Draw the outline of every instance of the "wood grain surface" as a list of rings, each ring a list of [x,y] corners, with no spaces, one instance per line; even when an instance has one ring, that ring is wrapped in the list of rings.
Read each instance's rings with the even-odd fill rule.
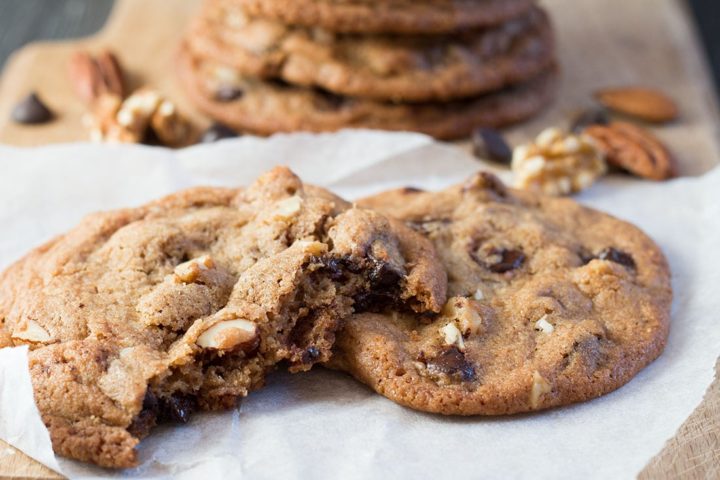
[[[654,130],[676,152],[684,175],[700,174],[715,166],[720,158],[720,124],[716,100],[707,67],[683,2],[674,0],[543,0],[544,4],[551,10],[557,27],[563,79],[558,100],[554,107],[532,122],[512,129],[507,133],[511,141],[525,140],[548,125],[564,125],[575,111],[591,103],[591,91],[601,87],[632,84],[654,85],[672,94],[681,106],[682,118],[673,125]],[[176,46],[189,17],[197,8],[200,0],[118,0],[106,27],[97,36],[72,42],[33,44],[21,50],[10,59],[0,81],[0,142],[18,145],[29,145],[86,140],[87,134],[79,121],[86,108],[74,95],[67,76],[67,58],[78,48],[96,49],[108,46],[117,52],[130,73],[132,86],[151,85],[175,100],[183,110],[201,126],[209,122],[185,101],[173,74]],[[668,478],[720,478],[720,381],[716,378],[702,403],[639,476],[643,479]],[[15,125],[8,121],[9,110],[30,90],[38,90],[60,117],[51,124],[31,127]],[[60,478],[51,471],[0,441],[0,478]]]

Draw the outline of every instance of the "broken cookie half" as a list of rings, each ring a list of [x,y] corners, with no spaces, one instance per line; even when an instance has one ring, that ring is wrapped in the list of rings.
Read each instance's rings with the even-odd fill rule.
[[[388,309],[419,313],[440,311],[445,299],[446,275],[430,242],[403,224],[350,204],[319,188],[306,186],[286,168],[275,168],[246,189],[197,188],[181,192],[141,207],[91,215],[71,231],[34,250],[0,275],[0,346],[30,345],[30,372],[36,401],[57,453],[110,468],[136,465],[135,447],[158,421],[187,421],[194,410],[230,409],[248,392],[262,386],[266,374],[283,360],[296,372],[328,360],[341,320],[354,312],[382,312]]]
[[[407,313],[366,313],[350,316],[339,333],[331,366],[348,372],[388,398],[415,409],[453,415],[499,415],[538,410],[591,399],[621,387],[661,353],[668,335],[672,294],[669,269],[661,250],[639,228],[600,212],[582,206],[569,199],[560,199],[505,188],[498,178],[481,172],[462,184],[436,193],[407,188],[383,193],[358,203],[402,220],[432,241],[448,273],[448,302],[437,317]]]

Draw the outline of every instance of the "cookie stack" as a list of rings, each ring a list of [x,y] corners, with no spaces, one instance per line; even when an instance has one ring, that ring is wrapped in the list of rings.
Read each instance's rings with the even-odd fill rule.
[[[371,1],[367,0],[207,0],[184,38],[179,61],[181,79],[194,103],[214,120],[238,130],[261,134],[295,131],[330,131],[348,127],[419,131],[444,139],[464,137],[477,127],[500,127],[530,118],[552,100],[557,77],[552,27],[547,14],[531,0],[423,0],[415,3],[408,0]]]

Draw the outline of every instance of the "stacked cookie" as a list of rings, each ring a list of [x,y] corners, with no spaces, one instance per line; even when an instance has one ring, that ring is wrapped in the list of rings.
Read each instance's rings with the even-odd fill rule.
[[[183,42],[179,61],[181,78],[193,102],[212,118],[237,130],[261,134],[294,131],[330,131],[348,127],[419,131],[445,139],[463,137],[479,126],[498,127],[521,121],[535,114],[552,99],[557,76],[552,29],[547,14],[530,0],[424,0],[416,3],[408,0],[372,1],[307,0],[288,2],[280,0],[206,0]]]

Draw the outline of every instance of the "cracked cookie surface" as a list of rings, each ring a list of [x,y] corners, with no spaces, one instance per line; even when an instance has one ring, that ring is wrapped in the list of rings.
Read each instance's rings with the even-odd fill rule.
[[[533,8],[526,14],[490,29],[465,31],[443,36],[411,35],[365,35],[339,34],[318,28],[294,27],[264,18],[247,16],[234,2],[216,0],[208,2],[195,20],[185,39],[193,55],[228,64],[244,76],[268,79],[279,79],[294,85],[321,88],[337,94],[382,100],[413,102],[447,100],[474,96],[527,80],[549,67],[554,61],[554,42],[548,17],[540,8]]]
[[[531,411],[587,400],[621,387],[661,353],[668,335],[672,294],[668,265],[659,247],[635,226],[566,199],[559,199],[508,189],[493,175],[480,173],[464,184],[436,193],[407,189],[389,191],[358,203],[399,219],[431,239],[447,270],[449,299],[440,315],[433,318],[409,314],[363,314],[351,316],[339,335],[330,366],[346,371],[393,401],[416,409],[444,414],[493,415]]]
[[[246,189],[194,188],[139,207],[90,215],[71,231],[34,250],[0,275],[0,346],[30,345],[30,370],[36,402],[58,454],[108,467],[127,467],[136,464],[136,446],[158,421],[187,421],[194,410],[231,409],[241,397],[262,385],[265,375],[283,360],[296,372],[328,359],[340,321],[354,311],[381,311],[388,307],[419,312],[438,311],[445,299],[445,275],[430,243],[401,223],[349,204],[322,189],[305,185],[286,168],[275,168]]]

